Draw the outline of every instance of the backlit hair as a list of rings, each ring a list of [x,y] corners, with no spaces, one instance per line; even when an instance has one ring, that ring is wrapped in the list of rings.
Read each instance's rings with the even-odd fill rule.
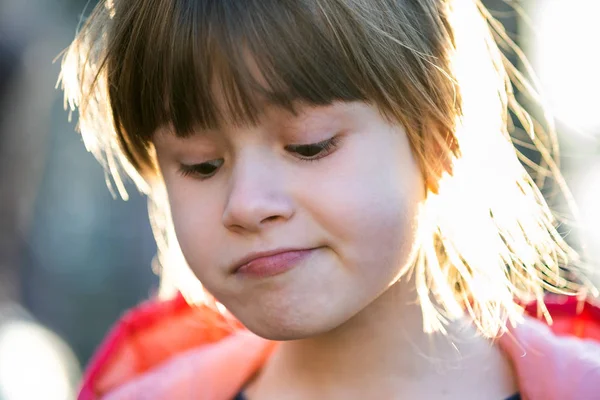
[[[522,313],[521,303],[542,298],[544,290],[583,295],[589,286],[579,271],[580,259],[557,232],[557,222],[539,190],[548,176],[569,198],[555,160],[557,155],[552,124],[543,127],[518,104],[512,86],[536,98],[535,90],[498,49],[497,41],[520,56],[518,49],[478,0],[101,0],[64,55],[61,77],[69,107],[79,110],[79,127],[87,147],[106,167],[115,189],[126,198],[122,177],[128,175],[149,198],[150,212],[159,250],[158,263],[163,295],[179,289],[190,301],[212,301],[185,263],[174,234],[164,187],[157,165],[152,140],[155,130],[170,123],[179,137],[189,136],[198,128],[218,128],[225,121],[241,125],[256,123],[264,100],[294,112],[294,104],[327,105],[335,101],[362,101],[376,106],[384,117],[403,126],[428,186],[418,238],[419,256],[402,274],[414,280],[423,311],[425,331],[444,331],[444,322],[468,313],[484,336],[492,337],[505,327],[507,319],[518,319]],[[541,167],[522,154],[515,145],[538,151]],[[512,120],[519,120],[524,129],[514,129]],[[215,101],[217,92],[225,102]],[[260,70],[259,80],[252,68]]]

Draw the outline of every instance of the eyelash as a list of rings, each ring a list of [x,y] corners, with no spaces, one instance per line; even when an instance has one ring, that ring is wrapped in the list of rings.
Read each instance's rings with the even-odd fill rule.
[[[313,162],[325,157],[333,152],[339,143],[339,138],[335,136],[331,138],[317,143],[298,145],[288,145],[284,147],[285,150],[292,153],[296,153],[301,160]],[[184,177],[192,176],[200,180],[208,179],[214,175],[223,163],[223,159],[219,159],[203,163],[190,165],[180,164],[179,169],[179,173]],[[302,156],[299,152],[300,150],[316,149],[318,152],[311,156]],[[207,167],[215,167],[211,172],[207,173],[205,171],[201,171]],[[219,165],[214,165],[216,163]]]
[[[183,177],[187,177],[191,176],[195,178],[200,180],[204,180],[209,178],[213,176],[221,165],[223,164],[223,159],[214,160],[207,162],[198,164],[188,165],[184,164],[180,164],[179,168],[179,172]],[[207,167],[215,167],[212,171],[208,172],[202,171]],[[217,163],[219,165],[213,165]]]
[[[318,153],[312,156],[300,156],[299,158],[306,161],[316,161],[330,154],[338,146],[339,142],[339,137],[335,136],[331,138],[317,143],[301,145],[291,145],[285,146],[285,150],[298,154],[298,150],[302,148],[306,149],[311,147],[319,149]]]

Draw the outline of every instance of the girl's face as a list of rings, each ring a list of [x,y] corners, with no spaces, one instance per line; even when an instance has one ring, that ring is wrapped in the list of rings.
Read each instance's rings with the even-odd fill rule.
[[[218,130],[199,131],[190,138],[182,139],[165,130],[157,132],[154,141],[160,168],[167,188],[175,230],[185,258],[197,277],[209,291],[252,331],[264,337],[277,340],[304,338],[331,330],[348,320],[380,296],[397,278],[399,271],[413,259],[419,209],[424,196],[424,183],[403,129],[386,121],[376,108],[363,103],[340,103],[324,107],[300,107],[297,115],[276,107],[267,107],[257,125],[248,127],[225,126]],[[238,270],[240,263],[263,252],[292,250],[310,251],[289,252],[265,259]],[[285,265],[293,267],[282,271],[276,269]]]

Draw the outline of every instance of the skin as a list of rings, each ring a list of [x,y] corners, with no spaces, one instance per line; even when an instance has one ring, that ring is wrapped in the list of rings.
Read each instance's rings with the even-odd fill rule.
[[[420,210],[425,197],[425,182],[414,158],[406,135],[401,126],[387,122],[376,108],[363,103],[336,103],[326,107],[300,107],[297,116],[275,107],[267,107],[256,126],[223,126],[218,130],[204,130],[187,139],[178,138],[166,128],[156,133],[154,141],[158,162],[168,193],[176,234],[186,260],[204,286],[254,333],[269,339],[283,341],[260,374],[245,390],[250,399],[304,399],[309,398],[350,399],[407,397],[428,398],[506,398],[517,391],[509,363],[497,348],[477,336],[470,324],[459,320],[449,327],[450,337],[424,334],[413,282],[399,278],[414,259]],[[290,247],[316,249],[311,256],[283,274],[257,279],[233,272],[234,264],[249,253]],[[309,161],[285,146],[316,143],[336,137],[337,145]],[[208,162],[219,166],[209,178],[198,173],[182,176],[181,165],[197,165]],[[195,169],[206,172],[211,169],[204,164]]]

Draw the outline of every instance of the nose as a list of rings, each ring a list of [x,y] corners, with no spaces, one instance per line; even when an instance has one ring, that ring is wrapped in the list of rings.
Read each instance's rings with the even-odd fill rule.
[[[251,232],[257,232],[278,221],[285,221],[290,219],[294,213],[293,202],[285,186],[285,179],[279,167],[264,154],[253,154],[237,161],[230,178],[229,189],[223,214],[222,221],[225,227],[231,230]]]

